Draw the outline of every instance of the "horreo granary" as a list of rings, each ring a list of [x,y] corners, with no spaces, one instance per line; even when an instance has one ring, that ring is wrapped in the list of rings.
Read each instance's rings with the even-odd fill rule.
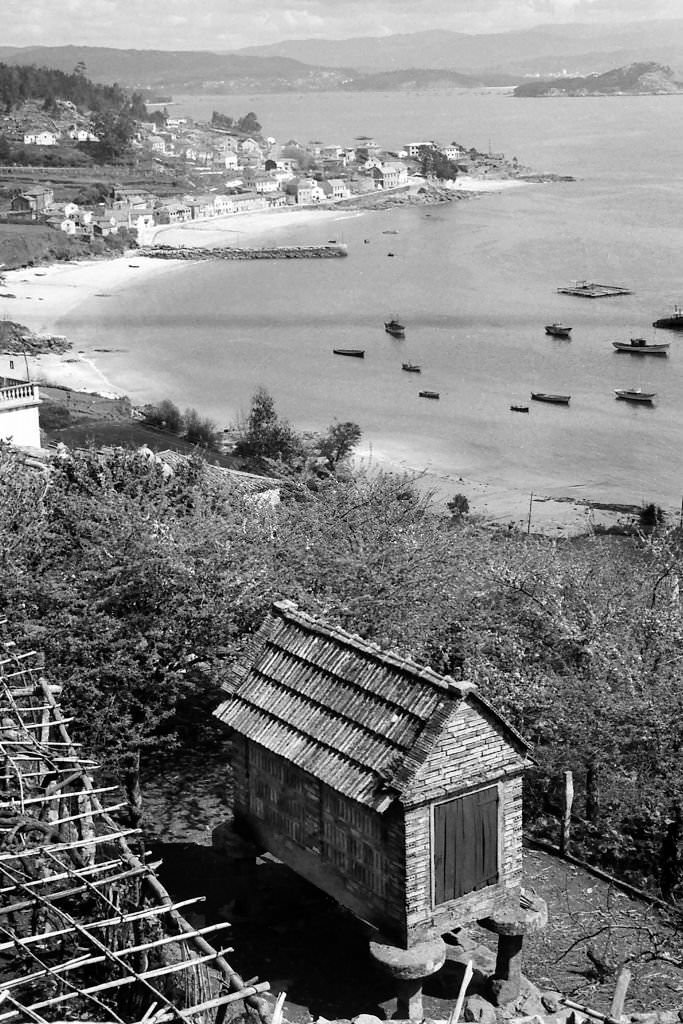
[[[524,740],[468,682],[456,681],[309,616],[288,601],[275,604],[228,683],[229,696],[215,712],[233,731],[234,823],[259,844],[375,928],[379,937],[400,949],[411,950],[471,921],[519,918],[522,857],[522,774],[528,749]]]

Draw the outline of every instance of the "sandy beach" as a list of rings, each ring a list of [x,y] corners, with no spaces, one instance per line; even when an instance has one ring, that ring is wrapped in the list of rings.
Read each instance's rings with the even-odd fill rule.
[[[0,314],[39,333],[54,334],[58,322],[71,310],[95,295],[118,295],[133,283],[160,274],[171,274],[184,262],[141,257],[133,251],[115,259],[53,264],[49,266],[2,272],[0,288]],[[153,234],[153,244],[211,247],[228,244],[243,246],[282,242],[288,231],[301,225],[320,224],[326,240],[336,223],[363,215],[364,211],[345,209],[282,210],[251,212],[194,223],[157,228]],[[360,447],[357,463],[369,469],[383,468],[407,473],[420,479],[441,504],[460,492],[468,498],[471,511],[489,522],[525,530],[529,521],[530,494],[409,464],[398,452],[380,451],[370,443]],[[591,526],[610,526],[625,518],[613,512],[593,510],[585,503],[536,495],[531,500],[531,531],[554,536],[569,536],[587,532]],[[35,380],[108,395],[122,395],[115,381],[106,379],[93,360],[73,350],[60,354],[52,353],[28,358],[30,374]],[[458,188],[480,192],[500,191],[525,184],[508,180],[458,179]]]

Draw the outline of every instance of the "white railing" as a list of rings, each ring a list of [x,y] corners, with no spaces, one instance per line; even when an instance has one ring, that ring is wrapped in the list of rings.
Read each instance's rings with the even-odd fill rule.
[[[36,401],[38,398],[38,386],[32,383],[16,384],[10,387],[0,388],[0,403],[11,402],[16,402],[25,399]]]

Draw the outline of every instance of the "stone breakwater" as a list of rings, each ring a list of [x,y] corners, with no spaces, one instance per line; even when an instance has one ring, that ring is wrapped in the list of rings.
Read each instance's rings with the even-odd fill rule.
[[[229,260],[334,258],[348,256],[347,249],[343,243],[323,245],[257,247],[251,248],[223,247],[202,248],[191,246],[171,246],[163,245],[139,248],[135,255],[160,259],[189,260],[210,260],[214,259]]]

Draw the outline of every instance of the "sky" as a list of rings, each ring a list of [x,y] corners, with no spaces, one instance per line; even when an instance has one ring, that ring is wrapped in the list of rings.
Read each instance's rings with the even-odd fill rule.
[[[2,45],[17,46],[70,44],[142,49],[174,49],[223,51],[293,39],[321,38],[340,39],[361,36],[379,36],[437,28],[476,34],[527,28],[535,25],[574,22],[618,23],[682,17],[680,0],[431,0],[427,5],[411,0],[279,0],[84,0],[2,0]]]

